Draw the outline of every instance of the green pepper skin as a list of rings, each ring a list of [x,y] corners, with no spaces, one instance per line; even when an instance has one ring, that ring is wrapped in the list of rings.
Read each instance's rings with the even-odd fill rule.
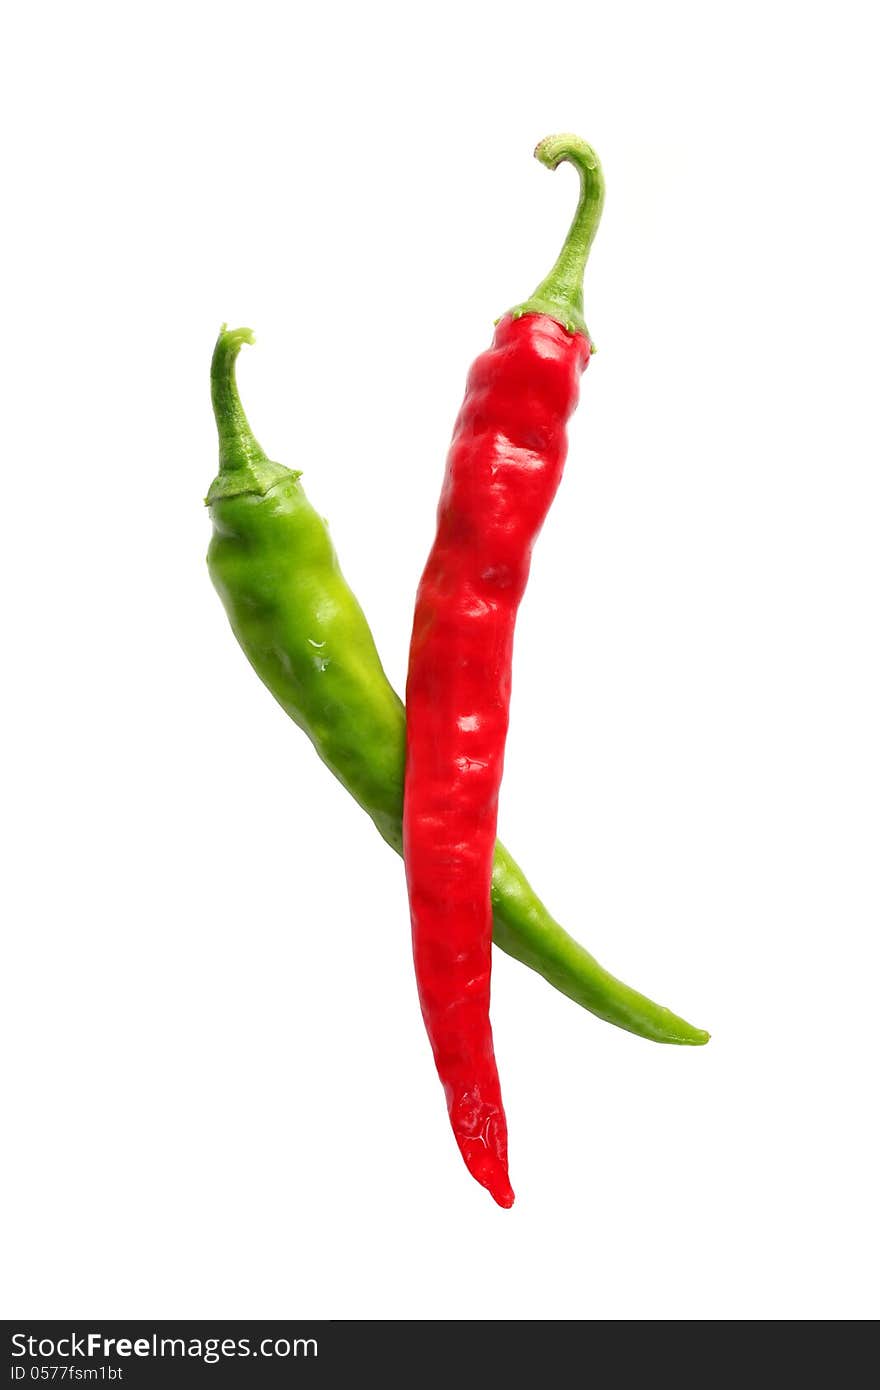
[[[322,760],[371,818],[384,839],[398,854],[402,854],[402,806],[405,754],[405,710],[386,677],[364,613],[344,578],[325,522],[309,503],[296,473],[269,460],[256,442],[239,401],[235,381],[235,360],[242,343],[254,341],[248,330],[222,331],[212,362],[212,393],[220,440],[220,472],[207,497],[214,529],[208,552],[208,568],[238,642],[259,677],[291,719],[307,734]],[[492,885],[493,942],[594,1015],[653,1042],[702,1045],[710,1036],[612,976],[551,917],[508,851],[496,843]]]
[[[402,786],[405,744],[405,708],[387,680],[365,616],[343,576],[325,522],[311,506],[298,479],[293,474],[261,496],[248,494],[218,499],[211,506],[214,531],[208,554],[209,571],[238,641],[258,675],[291,719],[308,735],[325,764],[370,816],[382,836],[398,853],[402,853]]]

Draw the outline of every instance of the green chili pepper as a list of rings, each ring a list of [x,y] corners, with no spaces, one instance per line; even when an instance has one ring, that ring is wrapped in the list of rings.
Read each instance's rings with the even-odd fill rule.
[[[214,530],[208,553],[209,571],[237,639],[259,677],[292,720],[308,735],[322,760],[370,816],[383,838],[400,855],[405,746],[405,710],[387,679],[365,616],[342,574],[326,524],[310,504],[299,481],[300,474],[270,460],[254,438],[238,395],[234,366],[242,343],[254,342],[250,329],[228,331],[223,327],[214,352],[211,373],[212,397],[220,444],[220,470],[207,495]],[[596,1016],[657,1043],[703,1045],[710,1036],[613,977],[553,919],[501,842],[496,843],[492,885],[493,942]]]

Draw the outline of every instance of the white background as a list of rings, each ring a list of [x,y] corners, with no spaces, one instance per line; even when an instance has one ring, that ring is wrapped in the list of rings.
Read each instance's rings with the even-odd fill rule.
[[[22,5],[4,40],[3,540],[5,748],[3,1294],[5,1316],[268,1316],[627,1319],[864,1318],[875,1314],[878,815],[877,52],[864,4],[488,4],[251,4]],[[206,371],[220,320],[256,328],[239,376],[254,428],[272,456],[304,471],[398,689],[403,683],[413,593],[429,544],[444,455],[468,363],[488,342],[494,317],[530,292],[555,255],[576,198],[573,172],[548,173],[530,158],[536,140],[557,129],[581,132],[602,155],[609,194],[587,277],[587,318],[600,349],[584,380],[565,480],[538,547],[520,622],[501,832],[552,909],[607,966],[714,1033],[705,1050],[659,1048],[597,1022],[520,966],[497,954],[492,1005],[518,1205],[504,1213],[468,1178],[454,1147],[415,999],[402,868],[259,684],[237,648],[203,566],[210,521],[201,501],[216,468]]]

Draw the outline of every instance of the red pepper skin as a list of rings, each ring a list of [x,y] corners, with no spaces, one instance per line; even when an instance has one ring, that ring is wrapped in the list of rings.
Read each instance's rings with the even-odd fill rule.
[[[528,577],[532,548],[560,482],[567,449],[566,422],[577,404],[580,377],[590,357],[590,340],[541,312],[501,318],[491,348],[474,362],[448,456],[435,540],[418,590],[407,683],[407,756],[403,819],[404,853],[410,899],[414,957],[422,1013],[445,1092],[453,1131],[469,1171],[504,1208],[514,1203],[507,1170],[507,1132],[489,1020],[492,918],[490,896],[492,860],[509,712],[512,648],[516,615]]]

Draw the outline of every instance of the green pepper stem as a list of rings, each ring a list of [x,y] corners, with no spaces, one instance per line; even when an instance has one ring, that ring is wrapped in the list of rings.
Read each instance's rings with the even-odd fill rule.
[[[253,330],[246,328],[230,330],[223,324],[213,354],[211,366],[211,387],[212,403],[218,432],[220,452],[220,473],[229,472],[251,461],[262,461],[267,457],[254,435],[241,402],[236,381],[236,363],[242,344],[252,345],[255,340]]]
[[[515,319],[529,313],[542,313],[554,318],[569,332],[580,332],[589,339],[583,312],[583,276],[588,255],[598,227],[604,201],[604,179],[598,157],[587,143],[571,133],[546,137],[535,149],[535,157],[553,171],[563,162],[569,162],[577,169],[580,180],[580,195],[573,220],[554,266],[529,299],[510,311]]]
[[[239,396],[236,378],[236,362],[241,346],[255,342],[253,331],[246,328],[229,330],[223,324],[214,350],[211,367],[211,394],[219,441],[219,472],[210,489],[206,501],[210,504],[222,498],[247,494],[264,495],[270,488],[287,479],[296,479],[300,475],[270,460],[254,436]]]

